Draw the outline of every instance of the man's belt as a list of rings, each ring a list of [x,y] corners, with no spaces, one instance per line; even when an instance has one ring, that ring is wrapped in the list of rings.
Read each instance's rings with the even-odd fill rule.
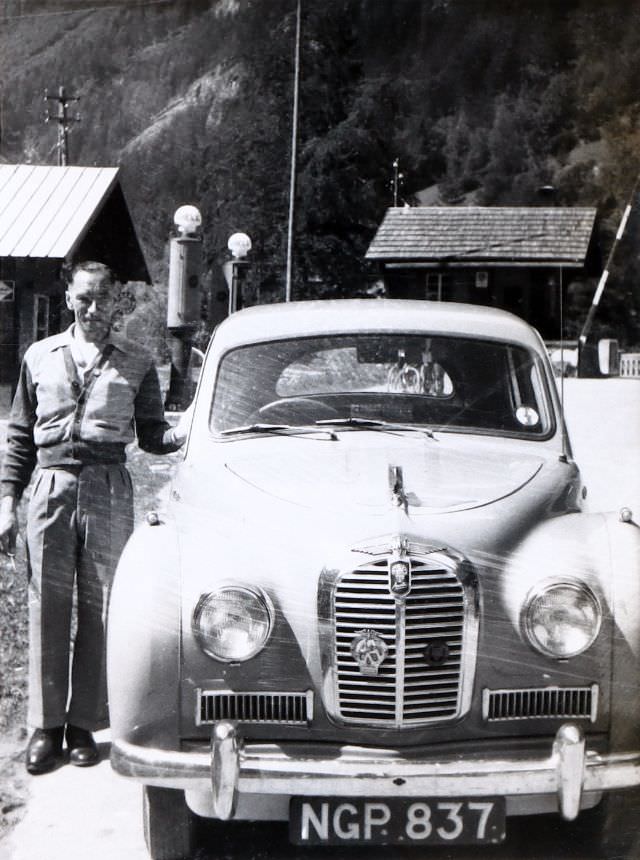
[[[80,468],[91,465],[110,465],[121,464],[126,461],[125,445],[121,443],[89,443],[68,441],[66,442],[38,448],[37,455],[38,465],[43,468]]]

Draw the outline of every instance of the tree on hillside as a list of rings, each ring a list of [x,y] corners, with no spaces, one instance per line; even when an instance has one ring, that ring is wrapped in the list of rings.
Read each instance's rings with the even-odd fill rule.
[[[488,159],[487,138],[486,130],[474,127],[470,122],[464,108],[457,113],[448,116],[440,124],[444,137],[442,148],[446,169],[440,183],[441,196],[445,202],[457,203],[464,194],[477,189],[480,185],[481,172]]]
[[[469,191],[486,204],[539,204],[538,186],[552,183],[557,204],[599,206],[602,216],[615,222],[640,166],[637,131],[640,126],[637,72],[640,62],[640,9],[622,0],[529,0],[303,0],[299,157],[296,202],[294,296],[360,291],[370,275],[362,257],[392,198],[389,183],[396,157],[405,175],[403,198],[438,182],[445,201],[461,203]],[[294,41],[296,0],[186,0],[174,3],[74,11],[64,15],[48,15],[46,3],[33,18],[7,18],[0,40],[4,71],[0,157],[10,161],[55,162],[55,133],[42,127],[42,89],[63,84],[80,95],[83,121],[72,137],[73,161],[83,164],[122,164],[125,192],[154,274],[166,276],[166,241],[173,211],[180,203],[195,202],[204,211],[206,263],[214,272],[225,257],[229,233],[246,230],[254,241],[249,289],[261,298],[282,296],[286,254]],[[631,236],[628,254],[637,257],[640,238]]]

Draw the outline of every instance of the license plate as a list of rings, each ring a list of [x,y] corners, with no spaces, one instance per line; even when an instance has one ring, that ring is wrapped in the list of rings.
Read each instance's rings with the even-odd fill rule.
[[[502,842],[505,837],[505,797],[453,798],[391,798],[375,799],[365,798],[293,797],[290,804],[289,833],[291,843],[299,845],[371,844],[473,844]]]

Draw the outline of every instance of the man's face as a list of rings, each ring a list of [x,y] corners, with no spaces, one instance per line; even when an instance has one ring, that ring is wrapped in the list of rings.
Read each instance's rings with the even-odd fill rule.
[[[66,294],[67,307],[74,312],[75,322],[87,339],[91,341],[99,341],[105,338],[109,331],[117,300],[117,288],[102,273],[94,272],[80,271],[76,272]]]

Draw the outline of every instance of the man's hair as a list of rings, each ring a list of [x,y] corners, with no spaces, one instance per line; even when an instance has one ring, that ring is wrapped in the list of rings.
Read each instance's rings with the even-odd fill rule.
[[[115,273],[110,267],[103,263],[95,261],[81,261],[66,269],[66,283],[70,286],[77,272],[84,272],[101,274],[104,279],[108,281],[110,285],[114,286],[118,283],[118,279]]]

